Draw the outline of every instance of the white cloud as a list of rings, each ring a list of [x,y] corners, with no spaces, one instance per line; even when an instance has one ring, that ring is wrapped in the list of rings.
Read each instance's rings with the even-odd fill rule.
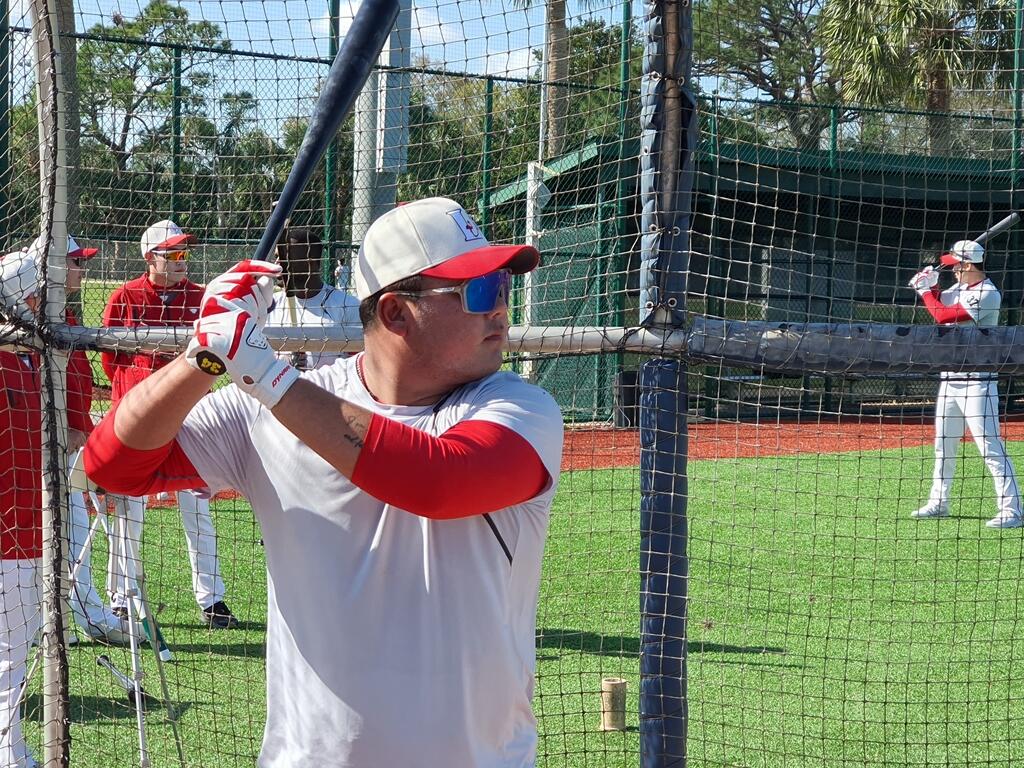
[[[465,44],[466,34],[462,23],[443,22],[435,10],[415,7],[412,13],[412,28],[414,40],[418,40],[420,45],[425,48],[433,46],[445,46],[453,44]]]
[[[490,75],[501,75],[518,78],[525,78],[529,76],[534,66],[530,48],[517,50],[493,52],[488,54],[485,64],[485,72]]]

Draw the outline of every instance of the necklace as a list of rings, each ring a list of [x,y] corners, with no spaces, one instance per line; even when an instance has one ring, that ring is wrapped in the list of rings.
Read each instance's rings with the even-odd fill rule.
[[[363,353],[360,353],[356,359],[355,364],[358,377],[364,388],[369,392],[369,389],[366,381],[363,364]]]

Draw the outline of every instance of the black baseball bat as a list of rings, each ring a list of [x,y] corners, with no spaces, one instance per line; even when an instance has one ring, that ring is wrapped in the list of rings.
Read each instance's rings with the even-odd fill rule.
[[[983,232],[972,239],[980,245],[984,245],[991,238],[1009,229],[1019,223],[1021,217],[1019,212],[1013,212],[991,226]]]
[[[1014,212],[1004,218],[990,227],[982,233],[974,238],[974,241],[982,245],[991,238],[1014,226],[1019,222],[1021,217],[1019,212]]]
[[[253,259],[271,261],[274,249],[299,197],[342,122],[351,110],[395,23],[399,10],[398,0],[364,0],[333,62],[316,103],[301,145],[283,188],[271,212],[264,231],[253,255]],[[217,377],[227,371],[223,362],[210,352],[202,351],[195,356],[201,370]]]
[[[260,241],[254,253],[253,259],[269,260],[287,220],[291,215],[298,198],[344,119],[348,114],[367,79],[393,27],[399,11],[398,0],[364,0],[333,62],[315,106],[303,140],[284,186],[271,213]]]

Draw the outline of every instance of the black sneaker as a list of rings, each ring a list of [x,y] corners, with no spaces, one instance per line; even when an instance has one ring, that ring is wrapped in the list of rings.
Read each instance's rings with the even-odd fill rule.
[[[219,601],[208,607],[201,610],[201,615],[202,619],[210,628],[217,629],[232,629],[238,627],[238,621],[224,601]]]
[[[113,614],[120,619],[128,619],[128,610],[126,606],[116,606],[111,609]]]

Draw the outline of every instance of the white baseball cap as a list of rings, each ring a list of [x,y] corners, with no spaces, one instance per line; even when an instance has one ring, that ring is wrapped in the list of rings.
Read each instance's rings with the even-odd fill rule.
[[[194,235],[186,233],[173,221],[166,219],[155,223],[148,228],[143,234],[140,241],[141,252],[144,257],[155,251],[166,251],[195,243],[197,239]]]
[[[456,201],[436,196],[400,205],[384,214],[369,227],[355,260],[353,273],[356,295],[360,301],[402,279],[420,274],[445,279],[466,280],[508,268],[514,275],[529,272],[537,266],[540,258],[537,249],[528,245],[491,245],[470,215]]]
[[[0,291],[6,304],[11,305],[37,293],[41,286],[38,273],[46,245],[44,237],[40,236],[28,246],[5,255],[0,262]],[[82,248],[69,234],[67,257],[81,259],[90,258],[98,253],[98,248]]]
[[[956,242],[948,253],[943,254],[940,258],[941,264],[945,266],[952,266],[956,264],[964,262],[975,263],[980,263],[984,257],[984,249],[982,245],[973,240],[962,240]]]
[[[91,258],[99,252],[99,248],[87,248],[81,247],[73,237],[69,233],[67,244],[67,257],[77,259],[86,259]],[[27,248],[33,255],[38,265],[40,263],[45,249],[45,242],[43,236],[40,236]]]
[[[0,293],[6,306],[12,307],[37,293],[39,289],[38,274],[38,258],[35,248],[27,247],[7,254],[0,261]]]
[[[91,258],[99,252],[99,248],[88,248],[79,246],[73,237],[69,233],[68,238],[67,258],[85,259]]]

